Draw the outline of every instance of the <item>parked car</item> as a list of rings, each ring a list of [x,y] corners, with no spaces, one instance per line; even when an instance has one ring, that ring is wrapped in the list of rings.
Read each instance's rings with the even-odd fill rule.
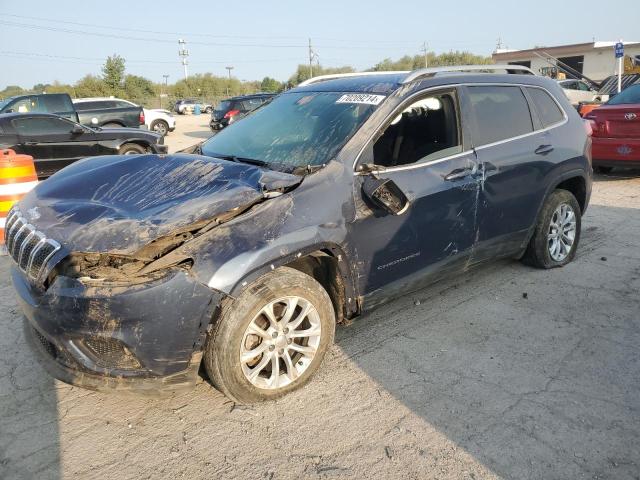
[[[175,123],[175,119],[172,113],[165,109],[148,109],[144,108],[145,120],[145,124],[149,130],[151,130],[163,136],[167,135],[169,132],[173,132],[176,128]]]
[[[603,105],[589,112],[585,118],[591,122],[593,133],[592,139],[593,143],[593,161],[594,169],[600,173],[608,173],[615,167],[640,167],[640,83],[629,87],[613,97]]]
[[[176,101],[174,108],[175,113],[184,114],[187,108],[195,109],[196,105],[200,105],[201,112],[208,114],[212,112],[213,108],[210,104],[200,101],[196,99],[181,99]]]
[[[558,81],[573,106],[577,106],[582,102],[596,102],[605,101],[608,99],[608,95],[603,95],[599,93],[597,89],[593,88],[588,84],[581,80],[567,79]]]
[[[84,125],[93,126],[99,126],[109,128],[116,128],[123,127],[138,128],[146,123],[145,114],[142,107],[131,102],[115,98],[95,97],[97,98],[81,98],[73,100],[73,104],[78,114],[79,122]]]
[[[225,127],[243,117],[250,112],[270,101],[276,94],[262,93],[250,95],[233,97],[228,99],[222,100],[213,110],[210,123],[210,127],[212,131],[220,130]]]
[[[68,94],[32,94],[30,95],[24,95],[14,96],[0,101],[0,114],[5,113],[53,113],[73,121],[78,121],[78,116],[73,105],[71,98]]]
[[[149,153],[167,153],[167,148],[158,134],[138,129],[119,128],[115,129],[95,128],[84,126],[53,114],[25,113],[0,114],[0,149],[9,148],[19,153],[33,156],[38,177],[42,179],[49,177],[61,169],[85,157],[104,155],[121,155]]]
[[[175,389],[195,384],[201,362],[214,385],[236,402],[247,403],[276,398],[300,387],[314,375],[332,341],[336,324],[419,288],[500,258],[515,258],[539,268],[562,267],[573,260],[580,239],[581,219],[590,199],[592,175],[587,127],[554,81],[537,76],[523,67],[494,65],[489,68],[530,74],[483,73],[488,65],[429,69],[408,73],[343,74],[317,78],[289,91],[206,141],[199,149],[202,155],[175,154],[159,159],[154,155],[100,157],[72,165],[39,185],[10,211],[5,226],[7,248],[14,261],[11,274],[25,318],[25,334],[51,374],[67,382],[94,389]]]

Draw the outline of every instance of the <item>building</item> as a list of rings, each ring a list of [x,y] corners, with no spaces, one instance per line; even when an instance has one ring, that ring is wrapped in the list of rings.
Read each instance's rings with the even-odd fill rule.
[[[546,73],[547,69],[554,66],[553,60],[546,60],[542,57],[554,57],[591,79],[598,82],[613,74],[617,73],[617,64],[614,52],[614,46],[616,42],[593,42],[577,44],[549,47],[541,47],[525,50],[516,50],[498,49],[492,56],[495,63],[517,64],[529,67],[537,73]],[[625,48],[625,55],[635,58],[640,58],[640,42],[624,42]]]

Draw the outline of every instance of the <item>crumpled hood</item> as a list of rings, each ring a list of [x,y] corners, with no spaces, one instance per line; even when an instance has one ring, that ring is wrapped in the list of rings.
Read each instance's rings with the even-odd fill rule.
[[[210,219],[234,209],[241,209],[263,200],[266,192],[292,188],[301,182],[302,177],[209,157],[183,154],[169,155],[155,155],[106,156],[89,158],[73,164],[41,183],[20,202],[18,207],[29,222],[48,237],[58,241],[69,251],[131,253],[155,239],[184,226]]]

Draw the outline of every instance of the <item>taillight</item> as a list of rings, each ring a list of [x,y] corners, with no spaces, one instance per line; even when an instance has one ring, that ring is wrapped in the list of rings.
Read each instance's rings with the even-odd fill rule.
[[[140,125],[143,125],[145,122],[145,115],[143,110],[141,110],[139,116],[139,121]]]
[[[224,116],[225,120],[226,119],[230,118],[236,115],[241,112],[238,110],[229,110]]]

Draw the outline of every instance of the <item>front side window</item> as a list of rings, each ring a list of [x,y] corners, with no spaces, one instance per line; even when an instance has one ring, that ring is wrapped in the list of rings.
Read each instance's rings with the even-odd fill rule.
[[[543,127],[546,128],[560,122],[564,119],[564,115],[557,103],[555,102],[547,92],[539,88],[527,87],[527,91],[532,100],[534,106]]]
[[[474,121],[473,136],[475,146],[485,145],[533,132],[533,122],[527,101],[519,86],[476,86],[467,87]]]
[[[252,159],[264,162],[268,167],[285,171],[295,171],[298,167],[319,166],[330,161],[377,107],[384,97],[379,95],[357,94],[347,94],[339,92],[291,92],[283,95],[212,137],[202,145],[202,153],[214,157],[235,157],[239,160]]]
[[[62,119],[43,117],[36,117],[34,118],[20,118],[12,120],[12,125],[18,134],[24,136],[45,135],[66,134],[70,133],[73,127],[73,124]]]
[[[40,112],[40,104],[37,97],[29,97],[23,98],[19,100],[12,104],[9,108],[10,111],[20,113],[25,113]]]
[[[422,161],[428,161],[463,152],[459,134],[459,126],[456,103],[453,93],[447,92],[428,96],[414,102],[400,110],[375,143],[373,149],[375,166],[393,167],[410,164]]]

